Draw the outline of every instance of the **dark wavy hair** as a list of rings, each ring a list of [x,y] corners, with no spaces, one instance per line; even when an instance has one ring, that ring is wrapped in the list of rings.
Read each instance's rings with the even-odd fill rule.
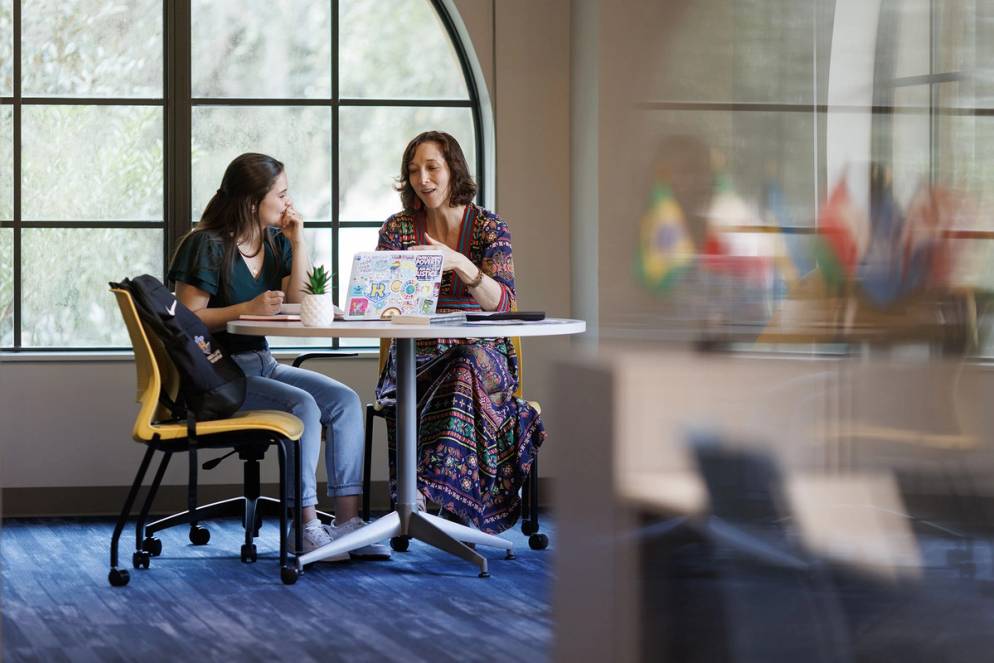
[[[226,285],[238,250],[237,243],[238,237],[252,236],[259,224],[256,210],[284,169],[284,164],[271,156],[258,153],[245,153],[235,158],[226,168],[220,186],[208,203],[196,227],[181,240],[180,246],[194,233],[207,232],[216,240],[222,242],[224,249],[220,281]],[[278,248],[274,241],[271,233],[265,232],[262,239],[268,243],[274,256],[281,258]]]
[[[465,205],[472,202],[477,192],[477,185],[472,177],[463,152],[457,140],[448,133],[439,131],[426,131],[415,137],[407,146],[404,152],[399,177],[395,188],[400,194],[404,210],[420,209],[421,202],[410,183],[408,169],[418,147],[427,142],[434,142],[439,145],[450,172],[450,189],[449,206]]]

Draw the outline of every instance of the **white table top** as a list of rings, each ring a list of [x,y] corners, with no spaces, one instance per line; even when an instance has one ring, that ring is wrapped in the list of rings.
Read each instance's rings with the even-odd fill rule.
[[[358,337],[381,338],[472,338],[546,336],[584,333],[587,324],[581,320],[548,318],[542,321],[511,324],[480,324],[476,323],[417,325],[399,324],[377,321],[337,321],[326,327],[308,327],[299,322],[268,322],[239,320],[228,322],[226,328],[229,333],[252,335],[268,335],[290,337]]]

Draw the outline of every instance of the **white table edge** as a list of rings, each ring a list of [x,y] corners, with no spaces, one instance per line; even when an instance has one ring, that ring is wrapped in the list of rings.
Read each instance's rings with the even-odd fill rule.
[[[306,326],[299,322],[278,322],[237,320],[228,322],[226,328],[229,333],[252,335],[267,335],[291,337],[425,338],[471,338],[545,336],[578,334],[586,331],[586,323],[581,320],[551,318],[543,321],[520,324],[485,325],[471,324],[403,325],[375,321],[365,322],[337,322],[325,327]]]

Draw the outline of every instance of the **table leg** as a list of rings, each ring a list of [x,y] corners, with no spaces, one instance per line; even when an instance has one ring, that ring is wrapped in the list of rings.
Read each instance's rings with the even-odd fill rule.
[[[396,339],[397,355],[397,419],[398,497],[396,511],[323,547],[297,558],[299,567],[309,563],[363,546],[392,536],[409,536],[476,564],[482,577],[488,576],[487,559],[461,542],[468,542],[506,549],[508,558],[513,558],[513,546],[510,541],[416,511],[417,421],[416,363],[414,339]]]
[[[417,405],[415,339],[401,339],[395,339],[397,354],[397,425],[396,432],[398,485],[397,506],[405,534],[407,533],[410,514],[416,511],[416,502],[417,480],[416,474],[417,460],[417,420],[416,409]]]

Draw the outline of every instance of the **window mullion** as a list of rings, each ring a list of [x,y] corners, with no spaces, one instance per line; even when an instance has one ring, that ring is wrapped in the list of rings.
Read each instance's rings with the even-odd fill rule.
[[[929,0],[929,113],[929,138],[928,142],[929,148],[929,185],[934,187],[937,172],[936,159],[937,122],[938,118],[935,112],[936,105],[938,101],[938,84],[934,79],[936,71],[936,9],[934,0]]]
[[[331,5],[332,16],[331,25],[331,68],[332,82],[331,121],[332,125],[331,184],[332,195],[331,216],[332,227],[331,242],[332,301],[337,305],[345,303],[339,301],[340,274],[339,266],[340,224],[340,201],[339,150],[340,146],[339,135],[340,120],[339,115],[340,100],[339,81],[339,22],[340,18],[339,0],[332,0]],[[341,339],[334,337],[331,344],[334,349],[340,347]]]
[[[165,0],[164,5],[164,109],[164,191],[166,234],[164,245],[164,271],[168,271],[168,261],[182,236],[191,228],[191,0]]]
[[[12,290],[13,304],[13,350],[20,350],[22,344],[21,323],[22,316],[21,301],[22,288],[21,283],[21,169],[22,157],[21,150],[21,0],[13,0],[13,113],[13,220],[12,254],[13,266],[13,286]]]

